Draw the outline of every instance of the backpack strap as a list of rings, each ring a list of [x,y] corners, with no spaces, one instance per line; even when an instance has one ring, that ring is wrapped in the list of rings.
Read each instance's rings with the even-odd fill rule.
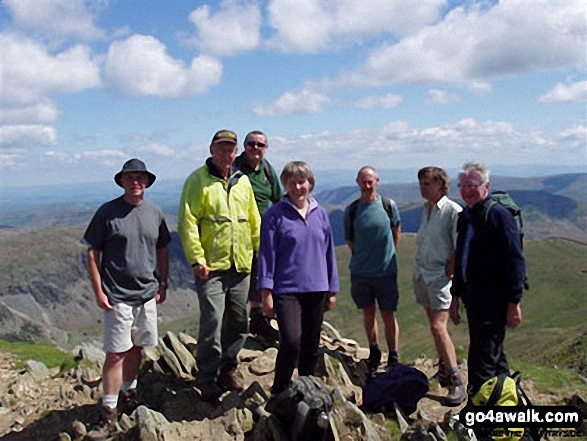
[[[489,213],[491,209],[497,203],[494,199],[490,198],[489,200],[485,202],[482,208],[482,216],[485,222],[489,221],[488,220]]]
[[[273,186],[274,182],[273,174],[271,173],[272,167],[267,159],[263,158],[262,161],[264,168],[264,170],[265,176],[270,185]]]
[[[497,402],[503,391],[505,379],[509,376],[505,374],[501,374],[496,377],[496,383],[487,401],[486,406],[494,406]]]
[[[388,216],[390,220],[390,228],[393,229],[396,224],[396,219],[395,219],[391,204],[391,199],[381,195],[380,198],[384,209]],[[350,233],[351,240],[354,240],[354,221],[355,219],[359,201],[359,199],[357,199],[351,203],[349,209]]]
[[[388,198],[384,196],[381,196],[382,203],[385,210],[390,220],[390,226],[393,230],[396,224],[396,219],[394,219],[394,216],[391,204],[391,199]]]
[[[356,215],[357,210],[359,201],[359,199],[355,199],[350,205],[349,208],[350,236],[350,240],[353,241],[354,239],[354,222]]]

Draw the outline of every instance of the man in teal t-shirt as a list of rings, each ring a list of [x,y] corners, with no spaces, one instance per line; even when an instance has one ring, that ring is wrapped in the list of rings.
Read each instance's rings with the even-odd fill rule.
[[[345,239],[352,252],[349,268],[351,273],[351,293],[356,306],[363,311],[364,325],[370,348],[370,354],[367,363],[372,373],[378,369],[381,358],[381,351],[378,344],[378,331],[376,319],[376,301],[379,306],[385,329],[385,335],[389,351],[388,366],[398,363],[399,327],[395,316],[399,295],[397,279],[397,267],[396,248],[401,238],[401,222],[398,208],[394,201],[384,198],[377,193],[379,179],[376,170],[370,166],[364,166],[359,170],[356,181],[361,192],[360,198],[346,208],[344,217]]]

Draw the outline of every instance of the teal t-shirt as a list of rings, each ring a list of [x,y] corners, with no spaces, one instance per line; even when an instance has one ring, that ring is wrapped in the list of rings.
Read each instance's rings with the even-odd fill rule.
[[[397,262],[395,256],[395,250],[389,217],[379,196],[376,200],[368,203],[359,201],[355,215],[353,229],[353,251],[349,266],[351,274],[364,277],[383,277],[397,271]],[[350,206],[345,209],[344,223],[345,227],[345,239],[350,240]],[[393,217],[399,225],[400,219],[399,211],[395,202],[391,201]]]

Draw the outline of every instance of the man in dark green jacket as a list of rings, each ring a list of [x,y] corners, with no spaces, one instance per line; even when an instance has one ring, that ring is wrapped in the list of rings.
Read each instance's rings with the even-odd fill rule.
[[[272,203],[280,202],[282,195],[282,191],[275,170],[264,157],[269,146],[266,134],[260,131],[252,131],[246,135],[244,142],[244,152],[235,159],[235,167],[244,173],[249,179],[253,188],[255,198],[260,216],[264,215]],[[268,319],[263,316],[261,308],[261,296],[257,288],[257,260],[256,255],[253,260],[253,268],[251,272],[251,280],[249,293],[250,311],[250,332],[266,339],[269,344],[278,340],[278,333],[270,324]]]

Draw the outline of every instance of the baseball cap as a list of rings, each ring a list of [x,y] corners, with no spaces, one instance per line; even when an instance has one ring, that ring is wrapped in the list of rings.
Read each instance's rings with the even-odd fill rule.
[[[237,136],[235,132],[228,130],[221,130],[217,132],[216,132],[213,138],[211,143],[214,144],[218,143],[225,142],[236,144],[237,144]]]

